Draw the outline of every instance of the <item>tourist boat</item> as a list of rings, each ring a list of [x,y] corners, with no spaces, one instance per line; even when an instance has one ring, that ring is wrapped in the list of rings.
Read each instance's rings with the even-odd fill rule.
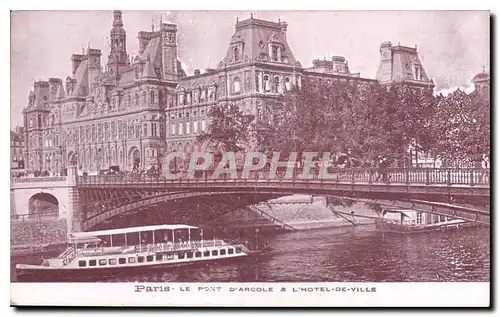
[[[455,219],[441,215],[426,213],[413,210],[395,209],[383,209],[381,213],[381,217],[375,219],[375,226],[378,231],[386,233],[394,233],[405,234],[423,232],[451,230],[470,226],[473,224],[460,219]]]
[[[41,265],[16,264],[16,275],[18,281],[40,281],[71,280],[75,278],[90,278],[102,276],[110,276],[132,271],[141,272],[147,269],[164,269],[198,264],[217,263],[225,261],[241,259],[250,255],[261,253],[265,249],[251,250],[242,244],[230,244],[221,239],[216,238],[205,240],[203,236],[203,229],[194,226],[180,225],[163,225],[127,228],[88,232],[71,233],[69,237],[69,247],[56,258],[45,259]]]

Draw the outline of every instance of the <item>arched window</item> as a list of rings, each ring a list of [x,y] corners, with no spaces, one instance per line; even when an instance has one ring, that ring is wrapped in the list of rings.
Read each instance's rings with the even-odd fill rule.
[[[233,81],[233,93],[239,93],[241,92],[240,81],[239,77],[235,77]]]
[[[277,93],[280,92],[281,88],[280,90],[280,80],[278,76],[275,76],[274,79],[273,89],[273,93]]]
[[[174,135],[176,134],[176,125],[174,124],[172,124],[171,130],[171,134]]]
[[[191,104],[191,92],[188,92],[187,95],[187,104]]]
[[[290,91],[291,89],[291,85],[290,78],[288,77],[286,78],[285,79],[285,87],[286,91]]]
[[[238,47],[234,46],[236,47],[233,47],[233,61],[238,61],[239,59],[239,52]]]
[[[276,61],[275,62],[279,61],[278,46],[274,45],[272,47],[272,61]]]
[[[268,75],[264,75],[264,91],[267,92],[271,91],[271,89],[270,80]]]
[[[184,103],[184,95],[182,92],[179,96],[179,105],[183,105]]]

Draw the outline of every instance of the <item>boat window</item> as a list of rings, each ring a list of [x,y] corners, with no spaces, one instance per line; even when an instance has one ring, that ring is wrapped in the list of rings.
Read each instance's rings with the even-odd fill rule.
[[[100,245],[104,246],[105,247],[109,247],[111,245],[111,241],[110,237],[112,237],[109,235],[103,235],[105,236],[100,236],[96,237],[99,238],[101,240]]]
[[[119,264],[126,264],[126,259],[124,258],[119,258]]]
[[[193,252],[188,252],[186,253],[187,257],[188,258],[193,258]]]
[[[157,254],[156,257],[156,261],[162,261],[162,255],[161,254]]]
[[[130,246],[135,245],[139,245],[139,233],[137,232],[128,232],[130,233],[126,233],[126,237],[127,245]]]
[[[198,251],[195,253],[195,257],[198,258],[202,256],[202,252]]]
[[[228,254],[233,254],[234,253],[234,249],[232,248],[228,248]]]
[[[139,256],[137,259],[138,262],[140,263],[144,262],[144,256]]]
[[[178,253],[178,259],[184,259],[185,258],[185,254],[183,253]]]
[[[93,260],[89,260],[89,266],[96,266],[97,265],[97,261],[95,259]]]
[[[111,239],[113,246],[125,246],[125,234],[115,234],[111,236]]]
[[[226,254],[226,250],[224,249],[220,249],[220,255],[225,255]]]
[[[86,261],[85,260],[81,260],[78,262],[78,266],[81,267],[86,267]]]
[[[128,263],[136,263],[136,258],[134,257],[129,257],[128,259]]]
[[[100,259],[99,261],[99,265],[106,265],[107,264],[107,260],[105,259]]]
[[[112,265],[116,265],[117,263],[117,261],[114,257],[113,259],[109,259],[109,264]]]
[[[212,250],[212,256],[217,256],[218,254],[218,250]]]
[[[240,247],[236,247],[235,250],[235,251],[237,254],[242,252],[242,251]]]
[[[204,256],[205,257],[210,256],[210,251],[204,251],[203,257]]]
[[[146,261],[148,262],[152,262],[154,260],[154,256],[152,255],[150,255],[146,257]]]
[[[168,230],[164,229],[159,229],[161,230],[154,230],[154,243],[161,243],[165,242],[170,241],[168,238]]]

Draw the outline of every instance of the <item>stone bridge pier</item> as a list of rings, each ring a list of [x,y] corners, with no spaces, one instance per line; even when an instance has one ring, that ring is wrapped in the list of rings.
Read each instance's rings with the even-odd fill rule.
[[[11,182],[11,245],[19,246],[54,244],[66,242],[68,233],[80,230],[80,218],[78,212],[77,166],[71,166],[67,168],[68,176],[31,177],[27,178],[14,178]]]

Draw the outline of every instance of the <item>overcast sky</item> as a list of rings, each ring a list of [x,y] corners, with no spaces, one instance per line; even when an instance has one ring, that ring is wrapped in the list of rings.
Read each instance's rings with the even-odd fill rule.
[[[489,70],[490,57],[489,34],[489,13],[485,11],[263,11],[253,11],[254,17],[274,21],[282,20],[288,22],[288,41],[295,56],[304,66],[310,65],[313,58],[335,55],[346,56],[351,72],[361,72],[362,77],[374,78],[379,64],[379,46],[382,41],[389,41],[412,47],[417,45],[421,60],[428,75],[435,80],[438,90],[447,91],[460,87],[465,88],[470,87],[472,77],[484,67]],[[91,47],[103,50],[102,64],[106,63],[109,49],[107,42],[112,21],[112,11],[24,11],[11,13],[11,126],[22,124],[22,109],[27,104],[29,91],[36,79],[46,80],[50,77],[66,78],[71,72],[70,54],[79,53],[90,43]],[[179,57],[189,75],[196,68],[215,68],[225,53],[237,19],[242,20],[250,17],[250,11],[176,11],[163,13],[172,21],[178,24],[179,34],[178,39]],[[124,28],[127,32],[127,50],[131,55],[138,50],[137,33],[142,30],[151,30],[152,19],[157,26],[161,12],[145,11],[123,11]]]

